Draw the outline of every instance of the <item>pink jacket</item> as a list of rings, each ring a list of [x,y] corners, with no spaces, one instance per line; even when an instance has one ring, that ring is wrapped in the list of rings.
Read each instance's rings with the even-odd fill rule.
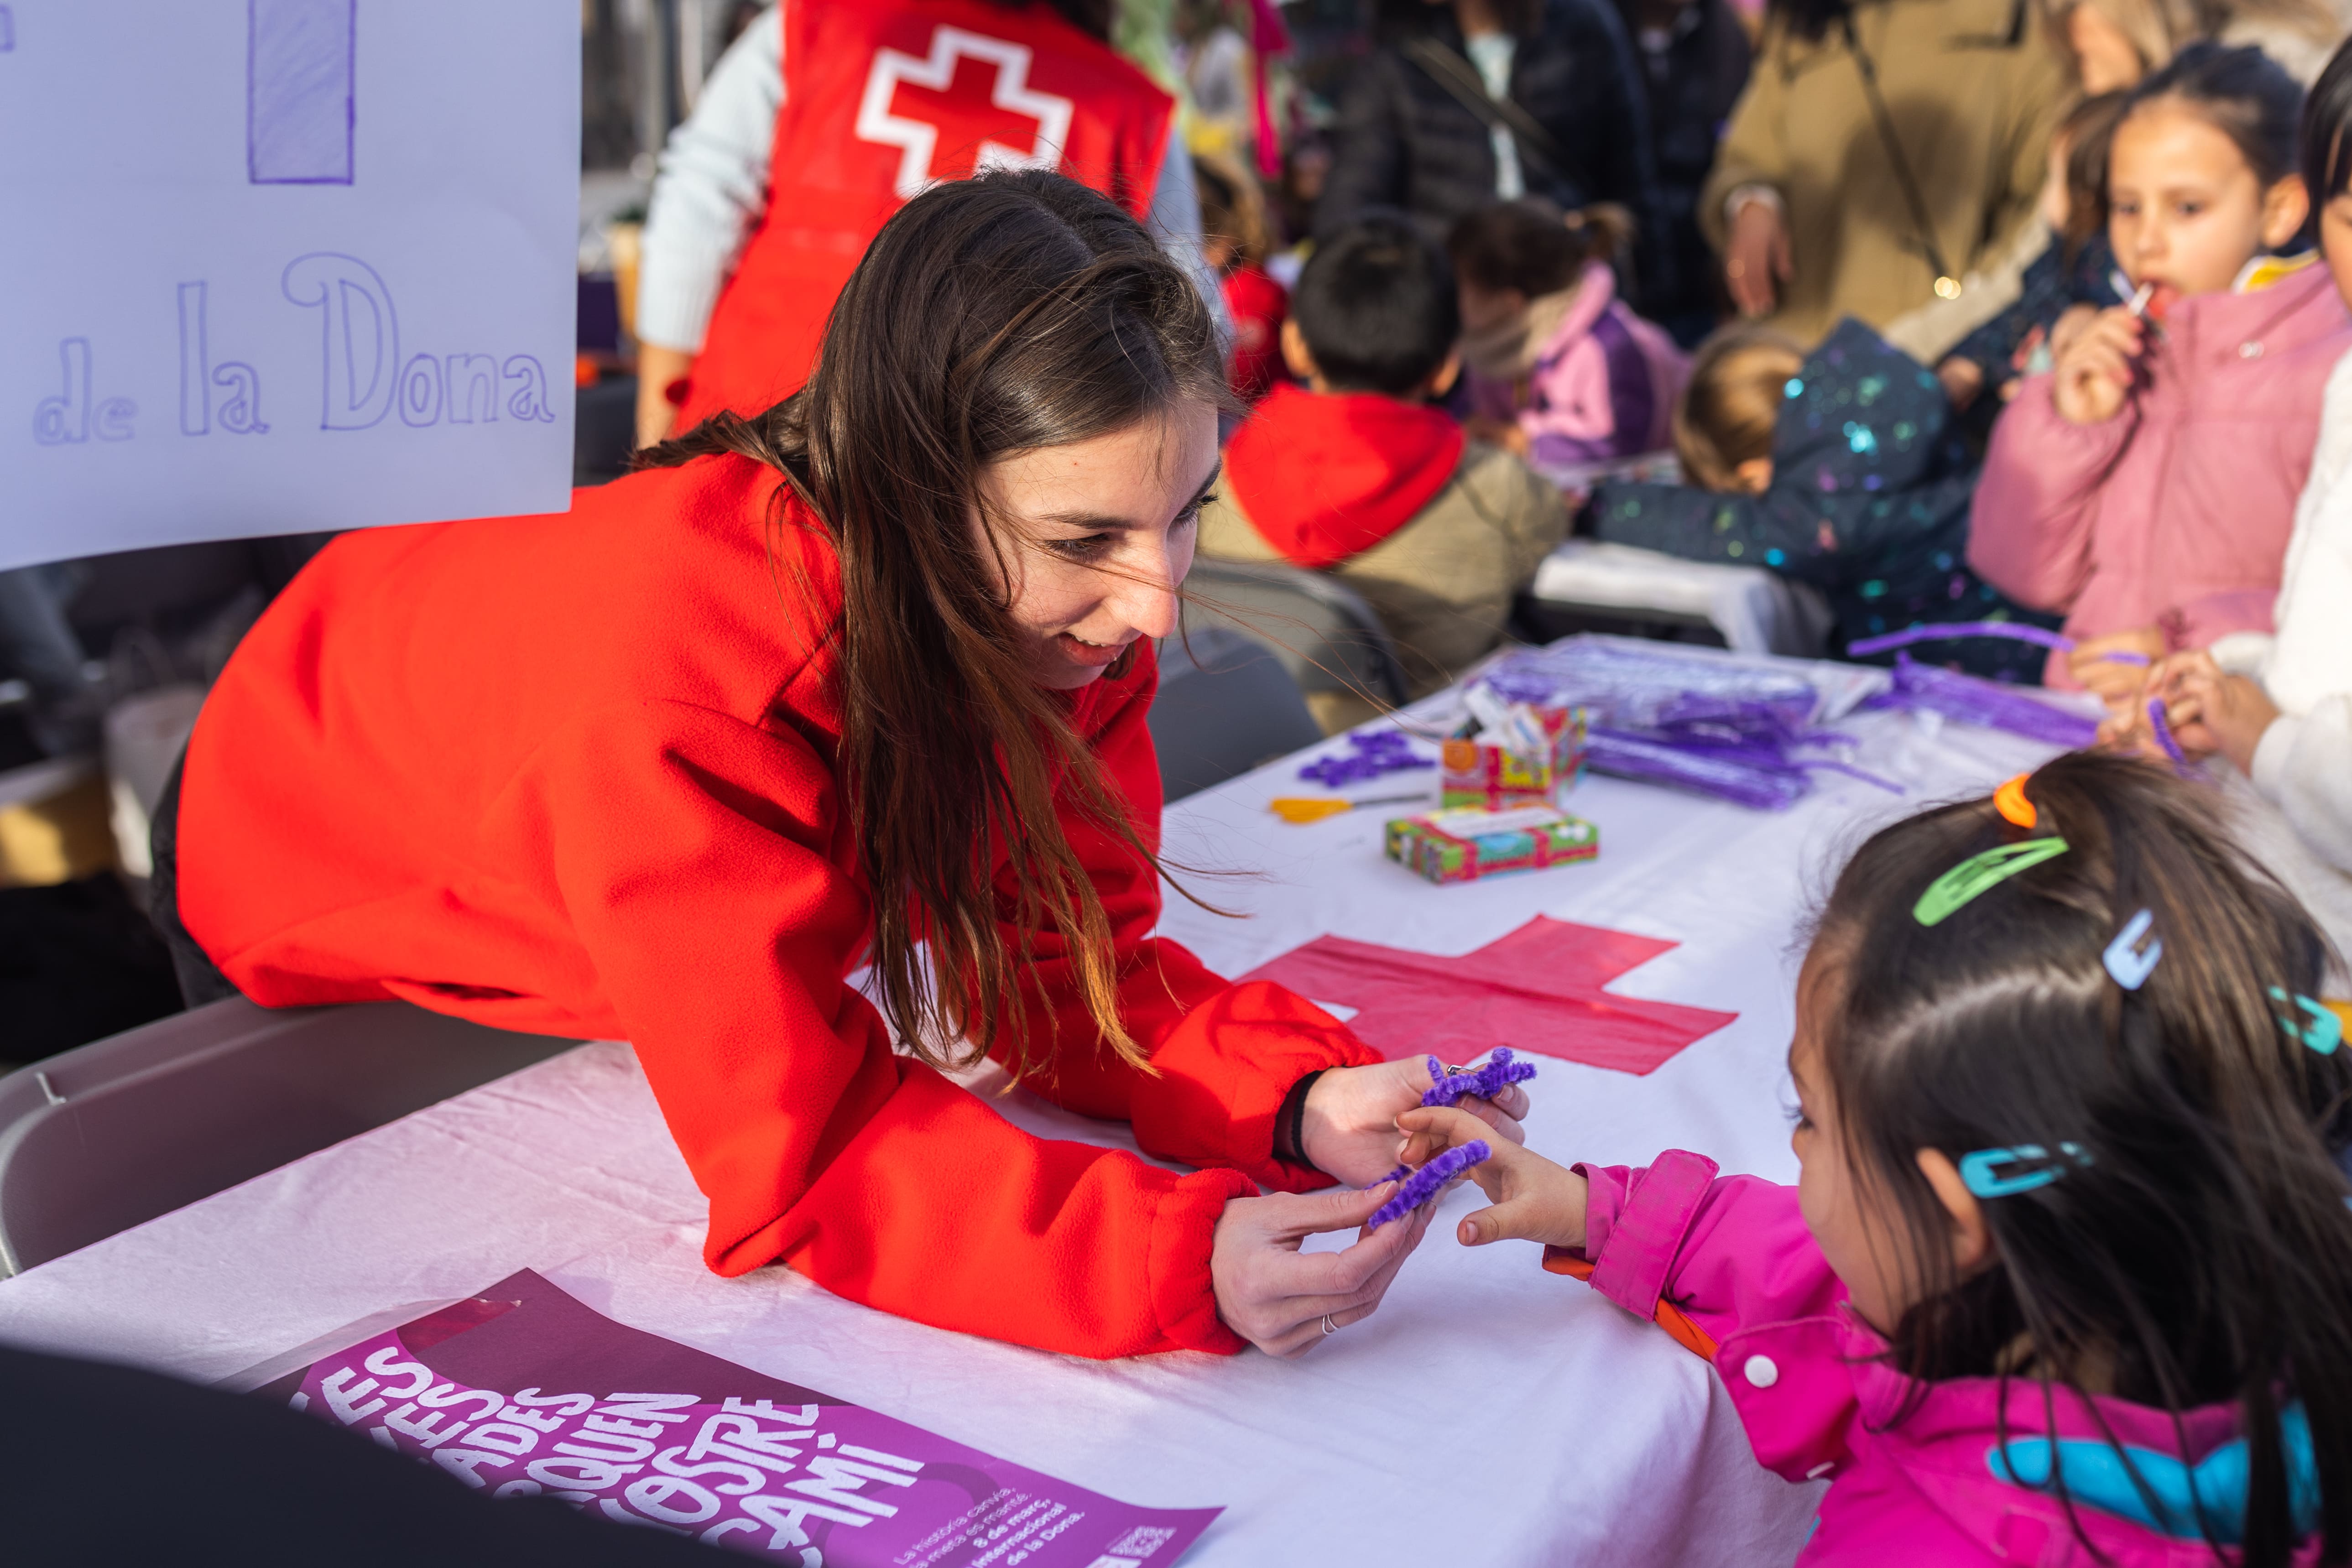
[[[2257,291],[2189,296],[2173,308],[2147,359],[2147,375],[2116,417],[2099,426],[2074,426],[2056,411],[2051,374],[2030,377],[1997,423],[1973,506],[1969,564],[2020,604],[2066,614],[2065,632],[2084,638],[2155,625],[2174,648],[2204,647],[2227,632],[2268,631],[2296,500],[2309,469],[2327,375],[2352,342],[2352,324],[2326,267],[2313,263]],[[2063,655],[2052,655],[2048,684],[2073,687]]]
[[[1470,385],[1475,412],[1519,425],[1531,440],[1530,462],[1541,470],[1652,452],[1671,445],[1672,413],[1687,377],[1688,361],[1665,332],[1616,299],[1614,275],[1604,262],[1587,263],[1565,317],[1539,349],[1531,373],[1520,385],[1473,374]]]
[[[1887,1342],[1858,1318],[1801,1217],[1797,1190],[1750,1177],[1717,1178],[1713,1161],[1675,1150],[1646,1169],[1577,1167],[1591,1182],[1587,1223],[1591,1285],[1627,1310],[1650,1318],[1664,1297],[1719,1343],[1712,1361],[1738,1408],[1759,1463],[1792,1481],[1829,1478],[1815,1530],[1797,1559],[1798,1568],[1975,1568],[2001,1563],[2088,1568],[2094,1563],[2055,1496],[2021,1483],[2047,1478],[2052,1452],[2039,1384],[2011,1379],[2007,1389],[2008,1479],[2000,1471],[1998,1381],[1967,1378],[1931,1385],[1911,1414],[1900,1415],[1911,1384],[1883,1361]],[[2216,1558],[2184,1511],[2183,1537],[2125,1516],[2147,1511],[2126,1480],[2118,1485],[2099,1455],[2067,1439],[2106,1448],[2087,1402],[2061,1389],[2055,1396],[2060,1460],[2086,1535],[2116,1568],[2212,1568]],[[2168,1473],[2197,1466],[2209,1500],[2221,1474],[2243,1458],[2232,1405],[2206,1407],[2187,1415],[2185,1453],[2165,1412],[2103,1397],[2096,1410],[2161,1495]],[[2315,1535],[2295,1561],[2316,1562]]]

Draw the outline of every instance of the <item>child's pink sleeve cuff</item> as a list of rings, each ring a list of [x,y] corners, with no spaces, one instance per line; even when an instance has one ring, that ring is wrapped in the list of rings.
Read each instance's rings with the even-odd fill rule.
[[[1685,1151],[1668,1151],[1646,1169],[1574,1167],[1589,1183],[1585,1255],[1595,1262],[1590,1284],[1607,1298],[1640,1317],[1653,1317],[1684,1241],[1705,1200],[1719,1168],[1713,1161]]]

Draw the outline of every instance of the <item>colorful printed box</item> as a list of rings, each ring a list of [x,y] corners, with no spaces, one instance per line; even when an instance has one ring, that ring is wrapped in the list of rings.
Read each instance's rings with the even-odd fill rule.
[[[1599,830],[1592,824],[1550,806],[1527,806],[1503,812],[1476,808],[1447,810],[1390,821],[1386,829],[1386,855],[1434,883],[1446,884],[1596,858],[1600,850]]]
[[[1554,805],[1575,786],[1583,766],[1586,716],[1583,708],[1526,710],[1534,715],[1548,742],[1540,752],[1517,750],[1484,739],[1458,736],[1445,740],[1441,746],[1441,804],[1446,808],[1475,806],[1498,811],[1520,806]]]

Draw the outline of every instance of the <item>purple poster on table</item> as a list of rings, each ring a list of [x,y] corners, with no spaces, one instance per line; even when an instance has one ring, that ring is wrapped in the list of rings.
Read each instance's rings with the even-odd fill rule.
[[[268,1391],[322,1418],[359,1429],[387,1447],[427,1460],[495,1496],[551,1495],[620,1521],[662,1528],[804,1568],[1168,1568],[1222,1510],[1138,1508],[990,1456],[906,1423],[615,1322],[527,1269],[470,1299],[376,1335],[284,1378]]]

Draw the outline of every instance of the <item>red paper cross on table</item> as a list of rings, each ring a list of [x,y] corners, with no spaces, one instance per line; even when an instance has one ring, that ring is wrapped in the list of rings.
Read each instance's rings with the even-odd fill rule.
[[[1241,977],[1280,984],[1303,996],[1357,1007],[1349,1028],[1390,1060],[1431,1053],[1454,1063],[1499,1045],[1634,1074],[1650,1073],[1686,1046],[1733,1021],[1738,1014],[1612,995],[1601,989],[1608,982],[1680,944],[1538,916],[1514,931],[1465,956],[1444,957],[1324,935]]]
[[[992,99],[1003,68],[998,62],[968,55],[957,55],[950,85],[943,90],[902,79],[896,83],[887,106],[891,116],[936,127],[937,135],[929,172],[932,180],[962,180],[975,174],[982,143],[992,142],[1025,157],[1036,144],[1045,123],[1043,117],[999,107]]]

